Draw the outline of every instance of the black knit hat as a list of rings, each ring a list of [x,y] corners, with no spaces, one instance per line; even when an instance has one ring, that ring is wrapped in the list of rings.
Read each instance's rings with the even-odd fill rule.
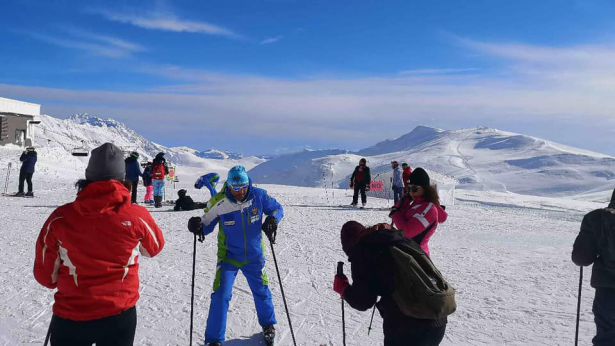
[[[427,173],[423,168],[419,167],[418,167],[414,170],[413,170],[411,174],[409,179],[410,185],[415,185],[423,187],[427,187],[430,186],[430,179]]]
[[[88,165],[85,172],[86,180],[93,181],[118,180],[123,181],[125,178],[125,164],[122,150],[111,143],[106,143],[92,150]]]

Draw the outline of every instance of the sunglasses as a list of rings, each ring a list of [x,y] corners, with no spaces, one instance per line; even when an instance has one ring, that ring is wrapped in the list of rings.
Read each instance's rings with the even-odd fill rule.
[[[249,186],[250,185],[236,185],[238,186],[233,185],[229,185],[232,190],[236,192],[241,192],[239,191],[247,190]]]
[[[409,188],[410,192],[413,192],[414,193],[419,191],[421,187],[422,186],[414,185],[410,185]]]

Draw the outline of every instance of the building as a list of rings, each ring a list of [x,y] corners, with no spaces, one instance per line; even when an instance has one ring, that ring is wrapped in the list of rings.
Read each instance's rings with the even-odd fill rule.
[[[33,125],[41,122],[37,118],[40,114],[41,105],[0,97],[0,145],[13,144],[25,147],[33,145]]]

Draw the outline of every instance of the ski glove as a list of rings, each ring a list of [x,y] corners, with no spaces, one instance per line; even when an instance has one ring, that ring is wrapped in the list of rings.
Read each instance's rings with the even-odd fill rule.
[[[369,182],[365,187],[365,191],[367,192],[370,191],[371,186],[370,186]]]
[[[275,244],[275,240],[277,233],[277,221],[274,216],[269,215],[265,220],[265,221],[262,225],[262,229],[265,234],[272,244]]]
[[[189,220],[188,224],[188,228],[190,232],[195,234],[199,236],[198,240],[203,243],[204,237],[202,231],[202,221],[200,217],[191,217]]]
[[[335,275],[334,283],[333,285],[333,289],[336,293],[340,294],[341,297],[344,298],[345,290],[350,286],[348,278],[343,274],[339,275]]]

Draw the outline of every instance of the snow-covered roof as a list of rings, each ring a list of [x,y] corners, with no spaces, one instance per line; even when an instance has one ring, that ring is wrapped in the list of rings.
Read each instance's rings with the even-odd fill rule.
[[[0,113],[9,113],[20,114],[25,115],[36,116],[40,115],[41,105],[22,101],[5,98],[0,97]]]

